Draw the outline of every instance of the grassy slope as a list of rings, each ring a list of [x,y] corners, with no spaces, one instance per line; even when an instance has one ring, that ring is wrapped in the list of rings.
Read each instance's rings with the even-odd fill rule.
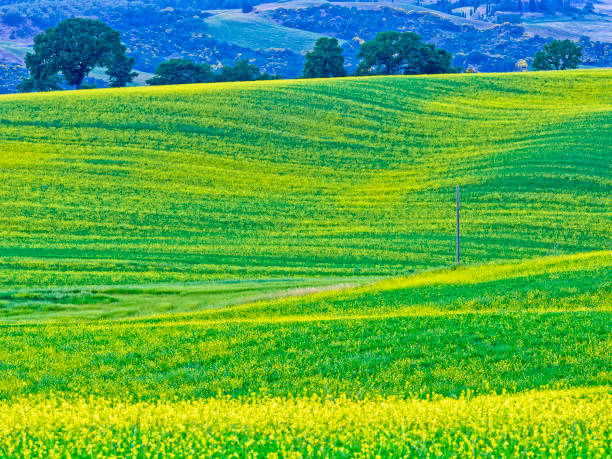
[[[576,40],[583,36],[588,36],[594,41],[612,42],[612,16],[607,16],[591,16],[584,19],[568,18],[564,20],[555,20],[554,18],[541,20],[530,20],[522,24],[532,33],[538,33],[543,36],[548,36],[564,38],[568,38]],[[561,36],[565,33],[566,37]]]
[[[612,252],[599,252],[503,265],[497,264],[432,272],[385,281],[347,291],[318,293],[309,297],[287,298],[189,314],[122,321],[100,321],[39,325],[3,326],[0,350],[0,396],[8,397],[48,391],[139,399],[211,397],[221,393],[240,397],[263,391],[279,397],[300,394],[374,396],[422,394],[435,393],[454,397],[467,390],[480,393],[534,389],[552,385],[579,387],[610,384],[612,368],[608,352],[612,344],[610,298],[612,291]]]
[[[496,457],[607,457],[611,451],[612,368],[609,352],[612,342],[612,312],[609,301],[612,291],[612,252],[598,252],[521,262],[441,270],[388,280],[342,292],[326,292],[307,297],[266,301],[214,311],[123,321],[82,321],[72,324],[0,326],[0,429],[0,454],[39,457],[60,454],[120,456],[153,452],[160,456],[186,456],[195,450],[202,456],[276,452],[286,456],[288,450],[310,456],[346,457],[355,455],[393,457],[410,454],[422,457],[485,455]]]
[[[0,48],[6,52],[12,54],[17,59],[23,60],[27,52],[32,50],[31,48],[26,46],[21,45],[17,45],[9,41],[0,41]]]
[[[253,49],[287,48],[299,53],[312,50],[317,39],[323,35],[282,26],[258,15],[233,12],[225,12],[211,16],[205,19],[209,32],[214,38],[240,46]]]
[[[612,73],[608,71],[516,75],[365,78],[325,81],[282,81],[9,96],[0,98],[0,284],[6,289],[66,285],[201,281],[207,279],[250,277],[393,275],[452,263],[454,246],[454,184],[462,184],[464,261],[474,263],[610,248],[611,185],[609,155],[612,142]]]
[[[115,286],[76,286],[40,289],[20,289],[4,292],[0,297],[0,318],[5,323],[62,321],[80,319],[111,319],[214,309],[266,299],[288,296],[299,296],[318,291],[337,290],[373,281],[371,278],[342,278],[324,277],[309,279],[271,279],[215,281],[191,283],[154,284]]]
[[[328,81],[293,81],[10,96],[0,102],[0,229],[2,295],[0,301],[0,456],[93,456],[235,455],[299,452],[307,456],[487,455],[609,456],[611,439],[612,255],[610,248],[611,71],[518,75],[351,79]],[[440,268],[452,260],[454,183],[462,183],[465,267]],[[348,282],[364,285],[300,297],[286,296]],[[359,274],[392,275],[424,269],[421,273],[377,281],[352,277]],[[102,286],[98,284],[173,282],[155,285]],[[525,258],[556,253],[560,256],[518,261]],[[201,281],[207,278],[233,278],[237,281]]]

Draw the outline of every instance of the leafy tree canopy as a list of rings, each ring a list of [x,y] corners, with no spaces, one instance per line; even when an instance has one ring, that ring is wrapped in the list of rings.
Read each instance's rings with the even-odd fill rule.
[[[162,63],[156,68],[155,77],[146,81],[150,85],[162,85],[185,84],[211,82],[215,80],[215,76],[209,64],[198,64],[186,59],[172,59]]]
[[[61,79],[57,74],[52,76],[41,76],[37,77],[31,76],[28,78],[24,78],[17,86],[17,90],[21,92],[34,92],[57,91],[62,89],[61,84],[62,83]]]
[[[243,14],[244,13],[248,13],[252,11],[253,11],[253,2],[252,4],[251,0],[242,0],[241,6]]]
[[[582,55],[582,48],[577,44],[567,39],[565,40],[555,40],[544,46],[543,49],[535,54],[532,66],[533,70],[560,70],[573,69],[577,68],[581,61]]]
[[[307,53],[303,73],[304,78],[319,78],[342,77],[347,74],[344,64],[343,49],[340,47],[336,38],[331,38],[323,37],[318,39],[313,50]]]
[[[245,59],[237,60],[234,66],[224,66],[218,74],[214,73],[209,64],[198,64],[186,59],[172,59],[159,65],[153,78],[147,81],[148,84],[153,85],[185,84],[196,83],[204,83],[216,81],[223,82],[274,79],[278,78],[277,76],[261,73],[258,67],[250,63]]]
[[[258,67],[250,63],[245,59],[241,59],[236,61],[234,66],[225,66],[221,69],[221,73],[218,78],[218,81],[228,82],[231,81],[252,81],[260,78],[260,71]]]
[[[25,61],[30,77],[22,82],[20,86],[22,90],[40,90],[59,89],[59,80],[55,77],[61,72],[66,84],[81,89],[84,79],[96,66],[105,67],[112,87],[124,86],[131,81],[137,74],[132,71],[134,60],[126,56],[126,48],[121,42],[119,33],[99,21],[81,18],[71,18],[60,23],[54,28],[50,28],[35,37],[34,42],[33,53],[26,54]]]
[[[362,44],[358,57],[361,60],[357,69],[357,74],[361,75],[370,74],[427,74],[450,73],[454,71],[451,65],[452,55],[444,50],[438,49],[433,45],[424,43],[417,34],[410,32],[387,31],[378,33],[373,40]]]

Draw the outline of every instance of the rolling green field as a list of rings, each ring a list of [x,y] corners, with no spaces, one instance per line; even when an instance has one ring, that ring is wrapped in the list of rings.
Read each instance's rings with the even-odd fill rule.
[[[519,259],[610,248],[612,206],[610,168],[612,141],[612,75],[609,70],[577,73],[477,76],[350,78],[337,81],[284,81],[3,96],[0,105],[0,240],[0,288],[181,282],[231,278],[395,275],[452,264],[454,257],[454,186],[462,185],[464,262],[473,263]]]
[[[1,326],[0,369],[0,454],[5,456],[72,457],[214,457],[243,456],[285,457],[460,456],[489,457],[610,457],[612,437],[612,364],[609,353],[612,346],[612,254],[607,251],[522,262],[439,270],[381,281],[351,289],[277,299],[195,313],[153,316],[127,320],[102,320]]]
[[[612,443],[612,70],[517,74],[276,81],[2,96],[0,107],[0,457],[611,457]],[[461,185],[463,264],[454,267],[455,184]]]
[[[232,11],[216,14],[205,19],[208,30],[216,39],[251,49],[287,48],[299,53],[312,50],[317,40],[321,35],[311,32],[285,27],[258,15],[252,14],[245,14]]]

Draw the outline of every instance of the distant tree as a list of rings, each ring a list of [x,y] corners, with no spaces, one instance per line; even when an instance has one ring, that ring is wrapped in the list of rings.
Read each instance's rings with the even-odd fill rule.
[[[393,31],[379,32],[373,40],[365,42],[361,45],[360,51],[357,58],[361,60],[356,72],[360,74],[365,74],[373,72],[377,74],[397,74],[406,58],[404,48],[410,48],[409,42],[415,46],[420,40],[417,34],[409,32],[405,34]]]
[[[26,19],[18,13],[13,11],[9,11],[4,13],[1,20],[5,24],[12,27],[18,27],[23,25]]]
[[[245,59],[241,59],[236,62],[234,66],[224,66],[221,71],[221,73],[218,78],[218,81],[226,82],[233,81],[250,81],[260,79],[261,75],[258,67],[250,63]]]
[[[118,86],[123,86],[132,81],[136,74],[131,71],[134,61],[126,57],[126,48],[121,42],[119,33],[99,21],[80,18],[71,18],[60,23],[54,28],[49,29],[35,37],[34,42],[33,52],[26,55],[25,62],[30,75],[19,87],[24,88],[47,88],[54,85],[56,81],[55,76],[61,72],[66,83],[80,89],[86,76],[97,66],[105,67],[113,85]]]
[[[434,45],[423,43],[418,35],[411,32],[403,32],[388,31],[379,33],[373,40],[362,44],[358,56],[361,60],[357,68],[357,74],[361,75],[368,74],[421,74],[450,73],[454,71],[451,65],[452,56],[444,50],[437,49]]]
[[[23,79],[17,86],[17,91],[22,92],[37,92],[56,91],[61,90],[61,79],[58,75],[50,76],[40,76],[42,75],[35,76],[34,75]]]
[[[539,3],[538,10],[539,12],[543,12],[547,14],[551,14],[554,12],[552,7],[549,1],[547,0],[541,0]]]
[[[241,8],[243,13],[249,13],[249,12],[253,11],[253,5],[251,1],[252,0],[242,0]]]
[[[267,72],[263,73],[260,73],[260,74],[257,79],[258,80],[274,80],[281,79],[281,76],[267,73]]]
[[[109,77],[109,82],[111,87],[123,87],[132,82],[139,73],[132,71],[134,64],[134,59],[123,56],[119,56],[112,60],[109,64],[106,72]]]
[[[219,74],[215,74],[209,64],[197,64],[187,59],[172,59],[159,65],[153,78],[147,80],[147,84],[152,85],[160,85],[202,83],[217,81],[221,82],[263,80],[276,79],[280,77],[266,73],[261,73],[258,67],[243,59],[237,60],[234,66],[224,66]]]
[[[61,90],[61,85],[62,81],[56,70],[50,66],[44,65],[40,54],[35,54],[27,53],[25,58],[26,66],[29,72],[29,77],[23,79],[17,86],[17,90],[21,92],[39,92]]]
[[[528,64],[526,60],[524,59],[519,59],[515,64],[515,70],[520,72],[524,72],[527,71],[528,67]]]
[[[423,43],[421,52],[422,56],[419,62],[413,68],[404,68],[404,74],[435,74],[452,73],[456,70],[452,67],[452,55],[445,50],[435,48],[434,44],[429,44]]]
[[[344,64],[343,49],[340,47],[336,38],[321,37],[317,41],[313,50],[307,53],[303,73],[304,78],[319,78],[342,77],[347,74]]]
[[[569,40],[555,40],[545,45],[543,49],[535,54],[532,66],[533,70],[561,70],[577,68],[581,61],[582,55],[582,48],[577,44]]]
[[[185,84],[212,82],[216,78],[209,64],[197,64],[187,59],[172,59],[162,63],[157,67],[154,77],[146,81],[148,85],[162,85]]]
[[[586,14],[594,14],[595,12],[594,6],[593,2],[589,1],[588,1],[583,8],[583,12]]]

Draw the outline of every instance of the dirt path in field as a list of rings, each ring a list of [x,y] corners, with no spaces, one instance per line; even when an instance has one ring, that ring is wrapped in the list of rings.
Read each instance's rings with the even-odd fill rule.
[[[311,294],[329,291],[334,291],[343,290],[351,288],[356,287],[363,284],[357,283],[342,283],[338,284],[326,286],[314,287],[306,287],[296,288],[282,293],[279,297],[294,296],[303,296]]]

